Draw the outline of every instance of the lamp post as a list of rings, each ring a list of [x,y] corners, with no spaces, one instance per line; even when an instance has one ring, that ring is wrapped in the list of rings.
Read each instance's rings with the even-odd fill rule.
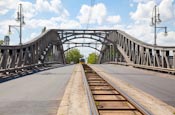
[[[19,34],[20,42],[19,44],[22,45],[22,27],[25,23],[24,20],[24,16],[22,12],[22,4],[19,4],[17,15],[17,17],[16,21],[17,21],[21,24],[17,25],[9,25],[9,33],[11,33],[11,27],[13,27],[17,30]],[[19,31],[18,31],[16,27],[19,27]]]
[[[167,27],[160,27],[156,26],[160,23],[161,23],[160,15],[158,7],[155,5],[153,9],[151,21],[151,26],[154,26],[154,46],[158,45],[157,44],[156,39],[157,41],[157,28],[164,29],[165,31],[165,35],[167,35]]]

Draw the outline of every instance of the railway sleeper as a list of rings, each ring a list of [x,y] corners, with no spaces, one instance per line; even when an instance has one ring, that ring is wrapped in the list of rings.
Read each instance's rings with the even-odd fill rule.
[[[135,104],[131,103],[127,98],[114,88],[106,81],[101,77],[93,70],[87,65],[85,64],[83,64],[83,66],[85,73],[86,79],[89,86],[89,88],[93,97],[96,108],[99,114],[100,115],[147,115],[137,107],[136,108]]]

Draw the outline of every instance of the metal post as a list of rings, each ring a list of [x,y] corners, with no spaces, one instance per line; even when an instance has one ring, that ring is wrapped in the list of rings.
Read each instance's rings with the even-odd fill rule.
[[[154,46],[156,46],[156,41],[157,37],[156,33],[158,32],[156,30],[157,26],[156,28],[157,24],[156,25],[157,21],[157,17],[156,14],[157,16],[156,9],[156,5],[155,7],[155,11],[154,24],[155,28],[154,26],[155,29],[154,34]]]
[[[11,32],[11,27],[14,27],[17,31],[19,34],[19,38],[20,40],[19,45],[22,45],[22,27],[24,23],[25,25],[24,18],[24,17],[22,13],[22,4],[19,4],[19,8],[17,13],[17,17],[16,21],[19,21],[19,25],[9,25],[9,35]],[[18,29],[16,27],[19,27],[19,32]]]
[[[152,16],[152,20],[151,25],[154,26],[154,46],[158,45],[157,44],[157,28],[162,29],[163,28],[165,31],[165,37],[167,34],[167,27],[161,27],[157,27],[157,24],[161,22],[160,18],[159,9],[157,12],[157,6],[155,5],[153,9]]]
[[[20,43],[18,44],[22,45],[22,4],[20,4],[20,10],[19,15],[20,27]]]

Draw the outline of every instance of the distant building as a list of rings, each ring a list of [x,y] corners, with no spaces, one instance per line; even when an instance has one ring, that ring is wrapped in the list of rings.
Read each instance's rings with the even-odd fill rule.
[[[4,35],[4,45],[9,45],[10,43],[10,37],[6,35],[5,37]]]

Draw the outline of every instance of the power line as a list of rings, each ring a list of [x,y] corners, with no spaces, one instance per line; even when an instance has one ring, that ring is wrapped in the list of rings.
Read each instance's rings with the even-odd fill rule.
[[[95,0],[91,0],[90,9],[88,17],[86,29],[90,28],[89,27],[90,22],[92,15],[93,9],[94,3],[95,5]]]
[[[89,11],[87,23],[86,28],[87,30],[89,27],[89,25],[91,18],[93,10],[93,6],[95,2],[95,0],[91,0],[90,7],[90,11]],[[83,43],[85,43],[85,37],[83,40]],[[82,50],[83,52],[83,48],[82,46]]]

